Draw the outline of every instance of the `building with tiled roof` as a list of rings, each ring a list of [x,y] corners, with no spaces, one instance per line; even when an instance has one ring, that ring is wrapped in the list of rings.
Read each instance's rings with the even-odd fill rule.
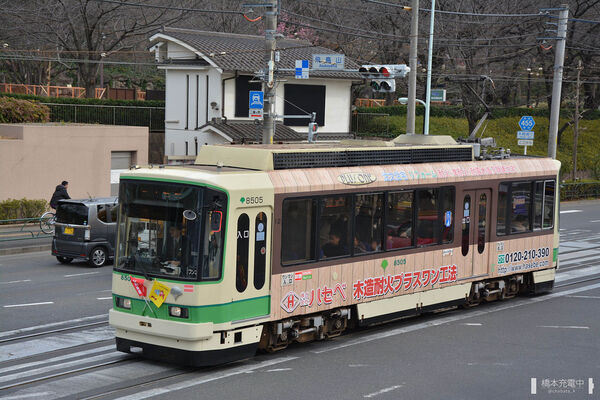
[[[259,129],[248,118],[249,90],[261,90],[261,85],[254,75],[265,68],[265,38],[261,36],[212,32],[175,28],[165,28],[161,31],[150,38],[158,67],[166,72],[165,155],[194,155],[200,145],[227,142],[236,142],[249,133]],[[312,60],[313,54],[338,55],[332,50],[312,45],[306,41],[291,39],[277,39],[279,57],[276,66],[280,80],[277,86],[275,107],[279,122],[274,141],[305,140],[309,118],[296,118],[316,111],[319,133],[324,137],[347,137],[350,130],[351,106],[351,85],[363,78],[357,72],[339,71],[311,71],[308,79],[294,79],[295,60]],[[232,127],[244,130],[240,137],[235,130],[229,130],[230,135],[215,128],[223,119],[228,120],[226,130]],[[357,70],[359,66],[352,60],[345,58],[345,69]],[[295,118],[281,118],[284,116],[295,116]],[[290,135],[292,130],[299,135]]]

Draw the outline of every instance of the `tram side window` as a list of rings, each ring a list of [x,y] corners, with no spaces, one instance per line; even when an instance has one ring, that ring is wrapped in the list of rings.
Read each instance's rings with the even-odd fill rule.
[[[267,228],[267,217],[264,212],[260,212],[256,217],[255,222],[255,241],[254,264],[254,285],[255,289],[259,290],[264,286],[265,280],[266,258]]]
[[[512,197],[511,229],[511,233],[517,233],[526,232],[531,230],[530,226],[531,190],[531,182],[518,182],[512,184],[511,199]]]
[[[400,192],[388,193],[387,209],[388,207],[387,217],[385,223],[386,245],[386,250],[392,250],[412,247],[413,227],[413,191],[404,191]]]
[[[442,187],[441,204],[440,213],[441,211],[441,242],[445,244],[453,242],[455,207],[455,191],[454,187]]]
[[[375,194],[355,195],[355,236],[353,239],[353,255],[382,251],[382,233],[383,193]]]
[[[239,293],[244,292],[247,286],[248,268],[249,242],[249,218],[247,214],[241,214],[238,219],[237,228],[237,239],[236,262],[236,288]]]
[[[440,230],[438,229],[439,225],[438,214],[438,205],[439,189],[425,189],[416,191],[417,201],[417,218],[416,229],[417,239],[416,237],[417,246],[424,246],[439,243],[439,238]]]
[[[350,255],[350,238],[352,230],[352,196],[347,195],[345,196],[333,196],[323,197],[320,201],[321,212],[319,230],[320,258],[328,258],[346,256]]]
[[[534,184],[534,230],[553,228],[554,212],[555,181],[536,181]]]
[[[316,207],[317,201],[312,199],[287,199],[283,201],[282,220],[282,264],[289,265],[315,260],[315,247]]]
[[[509,185],[506,183],[501,183],[498,190],[497,223],[497,236],[506,235],[507,221],[507,208],[509,193]]]

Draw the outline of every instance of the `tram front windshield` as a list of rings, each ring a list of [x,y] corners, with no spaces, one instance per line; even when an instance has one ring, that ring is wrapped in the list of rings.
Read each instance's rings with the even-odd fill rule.
[[[117,256],[115,262],[115,270],[143,275],[147,278],[158,277],[196,281],[201,280],[218,280],[221,276],[221,265],[224,235],[224,220],[227,199],[224,193],[204,187],[158,182],[136,181],[122,180],[119,195],[120,209]]]

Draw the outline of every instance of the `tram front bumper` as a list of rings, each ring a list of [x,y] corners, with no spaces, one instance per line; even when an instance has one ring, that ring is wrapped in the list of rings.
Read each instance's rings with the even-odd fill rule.
[[[109,324],[116,329],[128,332],[179,340],[191,341],[208,340],[213,336],[213,322],[203,323],[189,323],[158,319],[117,311],[112,308],[109,312]]]

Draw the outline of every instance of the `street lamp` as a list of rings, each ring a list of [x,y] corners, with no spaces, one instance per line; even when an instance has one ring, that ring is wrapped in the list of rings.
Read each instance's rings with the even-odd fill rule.
[[[422,134],[425,134],[425,125],[427,110],[427,104],[423,101],[419,99],[415,99],[415,101],[420,103],[421,104],[425,107],[425,110],[423,114],[423,121]],[[398,102],[403,105],[407,105],[408,103],[408,98],[406,97],[400,97],[402,98],[398,98]]]

